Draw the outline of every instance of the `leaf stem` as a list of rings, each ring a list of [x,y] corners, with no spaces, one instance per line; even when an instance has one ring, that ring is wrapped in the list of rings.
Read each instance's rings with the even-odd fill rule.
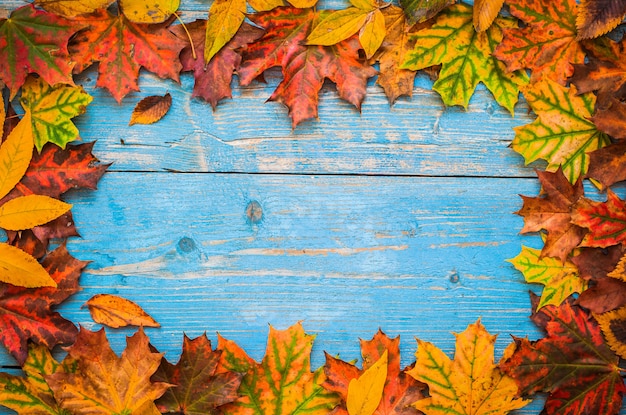
[[[173,14],[182,26],[190,42],[192,54],[192,57],[194,60],[197,59],[197,55],[195,50],[194,43],[188,30],[185,24],[176,12],[173,13]]]

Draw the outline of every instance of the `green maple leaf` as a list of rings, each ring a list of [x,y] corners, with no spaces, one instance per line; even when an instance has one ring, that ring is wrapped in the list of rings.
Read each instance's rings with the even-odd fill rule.
[[[73,85],[72,74],[73,63],[69,56],[67,45],[69,38],[82,27],[50,13],[38,10],[31,4],[14,10],[8,19],[0,22],[0,78],[9,88],[12,99],[24,82],[28,73],[35,73],[39,75],[49,84],[64,83]]]
[[[518,256],[507,261],[514,265],[517,270],[521,272],[528,283],[542,284],[544,287],[539,303],[537,307],[539,308],[549,305],[554,305],[558,306],[568,297],[574,293],[580,293],[585,289],[585,284],[578,274],[578,269],[574,263],[567,261],[563,264],[560,259],[545,257],[541,257],[541,250],[531,248],[522,246],[522,250]]]
[[[497,102],[506,108],[513,114],[514,107],[518,99],[520,85],[526,84],[529,80],[525,73],[520,71],[509,73],[503,64],[491,55],[502,39],[502,28],[511,26],[513,22],[499,17],[488,30],[478,33],[474,30],[472,6],[458,4],[444,10],[431,28],[416,33],[417,42],[414,50],[408,54],[408,58],[403,67],[407,69],[418,70],[440,64],[442,65],[438,80],[434,84],[433,89],[439,93],[447,106],[460,105],[466,108],[477,85],[482,81],[493,94]]]
[[[34,143],[40,153],[46,142],[51,142],[62,148],[69,142],[75,140],[79,137],[79,131],[72,122],[71,118],[83,113],[87,105],[92,101],[92,97],[84,91],[82,87],[73,87],[65,85],[57,85],[53,87],[40,78],[30,77],[25,83],[20,101],[23,107],[30,110],[32,117],[32,126]]]
[[[513,149],[524,157],[526,165],[541,158],[548,162],[547,170],[556,171],[560,165],[564,174],[572,184],[579,178],[587,172],[590,159],[588,153],[610,144],[610,140],[607,135],[599,131],[590,119],[594,111],[595,97],[592,93],[578,95],[575,87],[566,88],[551,80],[545,79],[522,89],[529,104],[538,117],[533,123],[519,127],[515,127],[516,135],[511,145]]]

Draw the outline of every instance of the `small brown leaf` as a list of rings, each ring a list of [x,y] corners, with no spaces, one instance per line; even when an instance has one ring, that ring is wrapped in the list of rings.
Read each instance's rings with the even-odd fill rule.
[[[139,101],[133,111],[129,125],[140,124],[151,124],[160,120],[168,111],[172,103],[171,94],[167,93],[163,96],[149,96]]]
[[[157,322],[139,306],[135,303],[129,300],[114,295],[104,294],[99,294],[94,296],[84,304],[88,307],[92,317],[96,323],[103,324],[113,328],[124,327],[129,325],[151,327],[160,327],[159,323]]]

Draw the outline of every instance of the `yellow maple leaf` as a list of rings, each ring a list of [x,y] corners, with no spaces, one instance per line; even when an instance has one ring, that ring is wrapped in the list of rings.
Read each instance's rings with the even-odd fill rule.
[[[464,332],[456,335],[456,352],[453,360],[431,343],[419,340],[415,367],[408,373],[417,380],[428,384],[430,397],[414,403],[414,407],[428,415],[459,413],[477,415],[502,415],[526,405],[528,401],[516,398],[518,387],[514,380],[501,372],[494,363],[494,345],[496,337],[489,334],[479,320],[475,324],[470,324]]]

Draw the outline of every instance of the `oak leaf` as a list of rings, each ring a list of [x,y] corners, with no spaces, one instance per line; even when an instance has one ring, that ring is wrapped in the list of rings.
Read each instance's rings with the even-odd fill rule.
[[[219,339],[218,350],[222,350],[221,361],[224,369],[237,372],[245,373],[239,391],[240,397],[235,402],[222,407],[222,412],[226,415],[267,415],[279,413],[283,414],[302,412],[313,415],[325,415],[338,404],[338,397],[333,393],[325,391],[321,385],[326,378],[321,368],[314,372],[310,372],[310,353],[315,336],[306,334],[300,323],[280,332],[271,327],[265,356],[260,364],[251,359],[238,347],[231,342]]]
[[[39,152],[47,142],[51,142],[62,148],[69,142],[78,139],[79,131],[70,119],[84,113],[87,105],[92,101],[92,97],[84,91],[82,87],[73,87],[65,85],[59,85],[51,86],[40,78],[29,77],[24,84],[20,101],[23,107],[31,113],[31,121],[35,146]]]
[[[93,13],[99,9],[104,9],[114,2],[114,0],[35,0],[35,4],[47,11],[64,17],[69,18],[81,15]]]
[[[332,415],[348,415],[347,402],[349,398],[349,386],[353,380],[358,378],[373,365],[382,358],[383,353],[388,353],[387,370],[385,384],[380,402],[375,408],[374,415],[417,415],[418,411],[411,405],[415,402],[424,398],[426,386],[422,383],[417,381],[407,373],[410,368],[400,369],[400,337],[391,339],[379,330],[373,338],[367,341],[361,340],[361,352],[363,359],[363,370],[352,364],[341,360],[326,353],[326,363],[324,367],[326,379],[323,385],[328,391],[335,392],[341,397],[341,405],[335,408]]]
[[[619,360],[605,343],[600,329],[596,321],[579,306],[571,305],[568,300],[559,307],[547,306],[533,313],[531,318],[538,327],[546,332],[546,337],[533,341],[523,338],[515,338],[515,350],[505,362],[501,363],[500,368],[515,379],[523,395],[533,395],[538,392],[549,392],[543,413],[548,414],[618,414],[626,388],[620,375]],[[536,297],[531,302],[536,303]]]
[[[180,4],[180,0],[119,0],[119,5],[123,14],[124,14],[129,21],[136,23],[164,23],[170,16],[176,12]]]
[[[521,20],[525,24],[521,28],[513,27],[505,28],[503,41],[495,50],[494,54],[496,58],[505,62],[509,71],[524,69],[531,69],[531,83],[546,77],[550,78],[565,86],[567,78],[573,74],[573,64],[582,64],[584,60],[584,53],[577,39],[576,19],[577,7],[575,0],[544,1],[534,0],[507,0],[511,14]]]
[[[15,376],[5,373],[0,373],[0,404],[23,415],[67,415],[64,411],[58,406],[45,380],[45,376],[60,372],[71,372],[75,368],[68,362],[61,364],[54,359],[46,347],[29,343],[28,356],[22,368],[26,376]]]
[[[502,39],[502,28],[512,25],[512,21],[499,17],[488,30],[478,33],[474,30],[472,7],[464,4],[458,4],[448,8],[439,14],[432,27],[416,33],[416,45],[414,50],[408,54],[408,58],[402,67],[407,69],[418,70],[442,64],[438,79],[432,88],[439,93],[447,106],[460,105],[466,108],[479,82],[483,82],[492,93],[498,103],[508,109],[512,115],[519,95],[519,87],[527,82],[527,76],[522,72],[507,73],[503,64],[492,56],[493,51]]]
[[[203,53],[205,62],[210,62],[213,57],[227,44],[228,44],[238,31],[245,19],[246,7],[246,0],[215,0],[212,4],[209,10],[209,17],[206,23],[206,29],[204,47]]]
[[[455,3],[457,0],[400,0],[400,4],[406,15],[409,23],[411,25],[428,20],[434,17],[447,7]]]
[[[464,332],[456,334],[456,353],[453,361],[432,343],[419,340],[415,367],[408,373],[416,379],[429,385],[429,397],[416,402],[414,407],[428,415],[456,413],[463,414],[504,414],[527,405],[528,401],[515,397],[518,391],[515,381],[500,371],[494,363],[494,345],[496,337],[489,334],[478,320],[475,324],[470,324]]]
[[[0,59],[3,63],[0,67],[0,81],[4,82],[9,89],[11,99],[15,96],[18,90],[24,83],[29,73],[35,73],[42,77],[49,84],[63,83],[73,85],[72,72],[73,62],[68,53],[68,40],[83,26],[50,13],[35,9],[33,3],[13,10],[8,20],[0,21]]]
[[[572,250],[579,245],[586,233],[586,229],[571,223],[571,211],[573,207],[584,195],[582,180],[578,180],[573,186],[567,179],[559,168],[556,173],[536,171],[542,187],[542,195],[535,197],[521,196],[523,200],[523,207],[516,213],[524,218],[524,225],[520,233],[547,231],[547,236],[542,252],[542,256],[559,258],[563,264]]]
[[[578,226],[589,229],[580,246],[605,248],[609,246],[626,243],[626,202],[620,199],[611,189],[607,189],[607,202],[596,202],[589,199],[583,199],[577,203],[572,214],[572,223]]]
[[[590,153],[589,152],[590,161],[587,176],[599,182],[604,189],[618,182],[626,180],[626,141],[612,144]]]
[[[163,118],[170,109],[172,102],[171,94],[167,93],[163,96],[148,96],[137,103],[131,115],[129,125],[140,124],[151,124],[156,122]]]
[[[52,311],[51,307],[60,304],[73,294],[79,290],[78,279],[87,262],[77,260],[70,255],[63,244],[45,257],[42,264],[50,276],[56,283],[58,287],[30,288],[17,287],[5,284],[0,284],[0,340],[20,364],[24,363],[28,353],[27,344],[28,339],[52,349],[56,344],[71,344],[75,339],[77,330],[73,323],[63,318],[59,313]]]
[[[590,120],[594,110],[595,96],[590,93],[578,95],[575,86],[566,88],[551,80],[543,80],[522,88],[523,93],[530,106],[539,117],[532,123],[524,126],[514,127],[515,137],[510,146],[523,156],[526,164],[542,159],[547,161],[547,171],[556,171],[560,166],[563,172],[570,182],[574,183],[587,172],[589,161],[588,153],[610,144],[610,140],[607,135],[599,131]]]
[[[413,33],[415,29],[408,22],[402,9],[393,5],[381,9],[385,19],[385,24],[387,32],[382,44],[374,58],[379,64],[379,74],[376,81],[384,90],[387,97],[392,106],[401,95],[411,96],[414,88],[414,80],[416,71],[408,69],[401,68],[401,64],[405,62],[407,54],[414,48],[415,40]]]
[[[584,281],[579,277],[576,265],[570,261],[563,263],[559,260],[552,258],[541,256],[541,250],[531,248],[523,246],[520,254],[514,258],[507,261],[514,265],[517,270],[521,272],[528,283],[536,283],[544,285],[540,301],[537,306],[539,308],[549,305],[559,305],[567,298],[575,293],[580,293],[586,288]]]
[[[184,43],[167,29],[167,24],[135,24],[122,15],[115,16],[103,9],[89,16],[75,18],[76,21],[88,26],[73,39],[69,46],[72,58],[76,63],[74,72],[79,73],[95,62],[99,62],[96,86],[106,88],[119,104],[130,91],[139,91],[138,82],[139,71],[141,67],[163,78],[170,78],[178,82],[181,67],[178,57]]]
[[[288,107],[294,129],[302,121],[317,117],[319,94],[326,78],[334,82],[337,86],[339,96],[359,109],[365,97],[367,80],[376,74],[376,70],[359,58],[359,41],[354,37],[332,46],[319,46],[303,44],[318,13],[311,9],[298,9],[287,7],[281,7],[268,12],[263,12],[249,16],[253,23],[265,29],[265,33],[259,40],[247,46],[243,54],[243,60],[238,72],[241,85],[248,85],[263,74],[265,70],[278,66],[282,68],[283,79],[268,100],[282,102]]]
[[[626,1],[622,0],[581,0],[578,10],[578,14],[576,20],[576,24],[578,31],[578,39],[586,39],[598,37],[609,32],[618,26],[623,20],[626,13]]]
[[[95,333],[81,327],[75,343],[67,349],[69,358],[76,362],[76,371],[72,373],[55,373],[45,378],[60,406],[74,414],[110,415],[117,414],[159,414],[153,401],[159,398],[171,385],[160,382],[151,383],[150,378],[159,366],[162,355],[150,351],[148,338],[141,329],[131,337],[127,337],[127,346],[120,358],[112,351],[103,329]]]
[[[148,327],[160,327],[159,323],[157,322],[138,305],[131,301],[118,296],[107,294],[97,294],[89,299],[85,304],[89,310],[93,320],[97,323],[105,325],[114,328],[125,327],[130,325]]]
[[[234,72],[241,62],[241,54],[239,49],[260,37],[263,31],[245,22],[231,41],[222,48],[210,62],[206,63],[204,56],[206,20],[197,20],[186,25],[196,50],[195,57],[186,33],[182,25],[173,26],[172,31],[187,44],[180,54],[180,59],[183,66],[183,71],[193,71],[195,83],[191,97],[199,97],[209,102],[215,111],[219,101],[225,98],[231,98],[232,94],[231,84]]]
[[[174,413],[185,415],[213,414],[218,413],[218,407],[234,401],[238,398],[237,391],[241,383],[243,374],[223,369],[220,363],[221,350],[212,350],[211,343],[205,334],[194,339],[190,339],[185,335],[183,340],[182,353],[178,362],[174,365],[163,359],[159,368],[152,377],[152,382],[162,382],[177,385],[167,390],[163,396],[156,401],[157,408],[163,413]]]

